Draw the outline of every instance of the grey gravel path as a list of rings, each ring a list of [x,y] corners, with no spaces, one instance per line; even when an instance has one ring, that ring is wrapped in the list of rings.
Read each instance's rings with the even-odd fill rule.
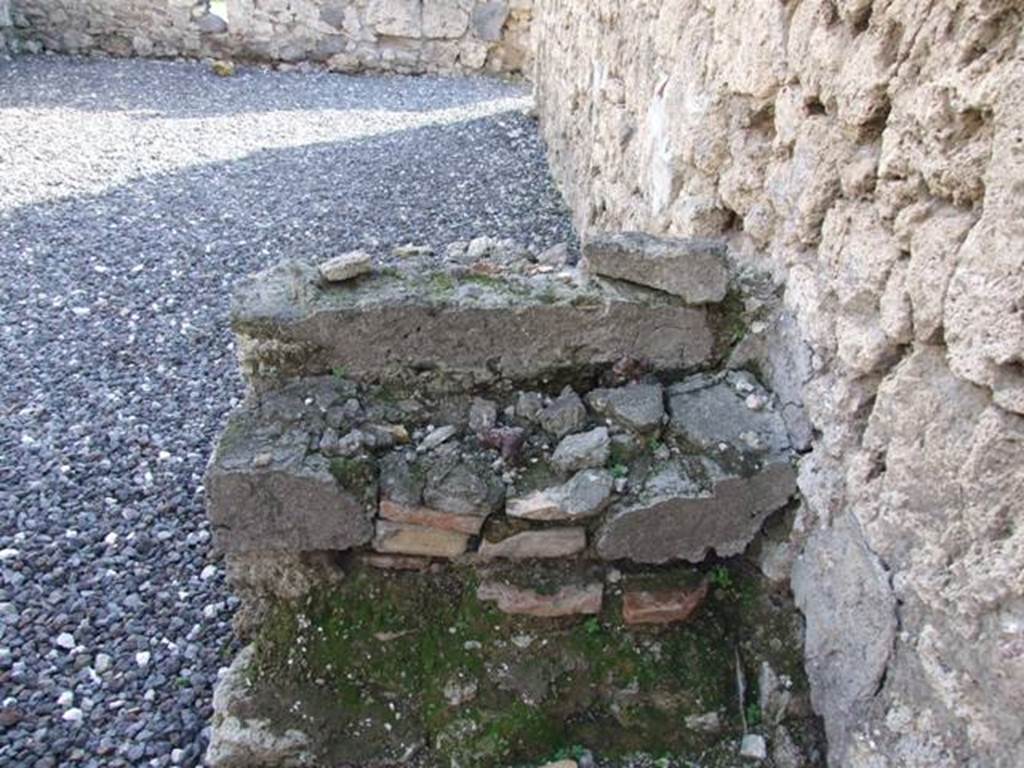
[[[214,435],[241,391],[225,317],[229,290],[236,278],[288,255],[319,258],[357,246],[383,253],[407,241],[441,246],[478,235],[512,237],[537,250],[573,237],[565,212],[550,182],[534,124],[520,112],[522,90],[493,80],[365,77],[244,70],[231,79],[218,79],[200,64],[26,57],[0,61],[0,704],[0,766],[196,765],[203,750],[212,683],[233,650],[229,627],[233,606],[212,550],[201,501],[201,477]]]

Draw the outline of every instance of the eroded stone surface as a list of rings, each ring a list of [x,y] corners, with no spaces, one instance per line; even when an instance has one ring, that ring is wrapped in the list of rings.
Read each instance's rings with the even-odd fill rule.
[[[662,387],[658,384],[636,384],[612,389],[596,389],[587,394],[587,403],[598,413],[606,416],[614,422],[626,428],[640,432],[648,432],[660,428],[665,413]]]
[[[608,521],[597,539],[597,550],[601,557],[611,560],[623,558],[644,563],[663,563],[678,559],[700,563],[712,549],[720,558],[742,553],[758,531],[768,515],[785,504],[796,490],[796,473],[789,463],[774,463],[750,477],[730,477],[717,481],[710,496],[691,496],[687,487],[681,489],[683,493],[669,493],[619,509]]]
[[[213,457],[205,479],[206,505],[218,546],[229,552],[276,550],[302,551],[350,548],[367,542],[372,534],[372,526],[362,498],[363,489],[345,489],[331,473],[329,462],[317,456],[307,456],[308,434],[300,429],[274,434],[261,426],[250,413],[243,411],[232,417]]]
[[[620,233],[592,233],[587,236],[583,249],[588,268],[598,275],[630,281],[673,294],[692,304],[719,302],[725,297],[728,280],[725,243],[708,240],[686,240],[656,237],[638,232]]]
[[[298,729],[279,729],[268,720],[258,717],[247,718],[241,715],[251,691],[249,677],[255,652],[251,645],[239,653],[215,688],[213,705],[214,713],[205,762],[214,768],[268,768],[312,766],[315,762],[309,751],[309,737]]]
[[[683,369],[709,361],[714,351],[714,341],[704,309],[687,306],[677,299],[617,289],[572,286],[552,277],[525,278],[512,276],[479,280],[417,269],[370,276],[355,283],[321,287],[311,266],[295,262],[278,265],[251,278],[237,290],[232,315],[244,369],[257,380],[285,376],[323,374],[341,366],[356,379],[403,378],[423,368],[487,382],[498,376],[520,381],[555,371],[609,365],[626,355],[645,358],[658,368]]]

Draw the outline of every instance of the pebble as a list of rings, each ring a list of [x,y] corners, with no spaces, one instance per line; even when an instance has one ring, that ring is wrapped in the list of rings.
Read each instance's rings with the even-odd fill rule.
[[[743,737],[740,748],[740,755],[747,758],[759,760],[763,760],[767,759],[767,746],[764,737],[758,734],[748,734]]]
[[[441,427],[437,428],[427,434],[417,449],[420,452],[427,452],[439,446],[455,435],[458,431],[456,427],[451,425]]]
[[[73,649],[76,645],[74,637],[70,633],[62,632],[57,637],[55,641],[57,646],[64,649],[69,650]]]
[[[142,651],[135,654],[135,662],[140,668],[145,667],[150,663],[151,657],[151,653],[148,651]]]

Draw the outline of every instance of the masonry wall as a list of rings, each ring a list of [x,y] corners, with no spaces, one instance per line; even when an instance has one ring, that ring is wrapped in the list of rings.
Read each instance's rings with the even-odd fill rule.
[[[1024,764],[1024,352],[1024,72],[1021,57],[1021,10],[1012,0],[864,0],[547,0],[535,10],[536,90],[554,170],[584,232],[627,228],[659,233],[726,236],[740,270],[768,272],[781,299],[747,307],[758,317],[735,362],[755,362],[787,400],[793,426],[806,434],[799,481],[806,502],[796,521],[791,549],[766,554],[766,568],[791,582],[807,619],[806,654],[815,707],[825,718],[833,765],[848,766],[1013,766]]]
[[[22,49],[80,53],[100,51],[119,56],[211,56],[282,62],[314,61],[339,71],[379,70],[404,72],[461,71],[520,72],[526,63],[532,0],[230,0],[211,6],[208,0],[13,0],[13,15]]]

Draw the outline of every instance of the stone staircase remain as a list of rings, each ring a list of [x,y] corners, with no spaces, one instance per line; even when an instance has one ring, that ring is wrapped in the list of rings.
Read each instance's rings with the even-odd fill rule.
[[[739,323],[721,244],[626,235],[597,236],[587,244],[583,266],[539,262],[510,243],[455,244],[442,256],[411,248],[375,264],[363,254],[347,254],[324,265],[286,262],[254,276],[238,289],[232,319],[251,396],[229,419],[205,478],[208,512],[242,606],[236,622],[248,645],[219,686],[209,760],[213,766],[340,765],[534,766],[580,744],[612,759],[636,751],[734,755],[758,727],[782,730],[799,754],[814,763],[816,731],[803,697],[799,619],[788,602],[738,558],[795,492],[793,448],[772,396],[750,372],[719,370]],[[756,698],[742,680],[769,675]]]

